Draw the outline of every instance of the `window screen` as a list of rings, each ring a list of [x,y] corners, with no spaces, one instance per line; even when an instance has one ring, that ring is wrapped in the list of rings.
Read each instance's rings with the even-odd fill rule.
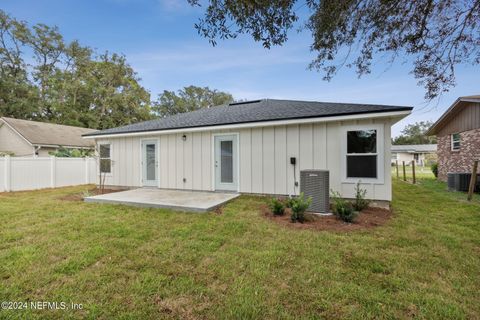
[[[377,178],[377,155],[370,155],[366,156],[347,156],[347,177],[352,178]]]

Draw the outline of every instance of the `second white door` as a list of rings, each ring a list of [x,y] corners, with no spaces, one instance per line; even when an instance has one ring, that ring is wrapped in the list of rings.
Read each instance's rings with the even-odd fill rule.
[[[158,160],[157,158],[158,144],[156,140],[143,140],[142,143],[142,176],[143,186],[158,186]]]
[[[215,143],[214,150],[215,158],[214,156],[215,166],[215,190],[235,191],[238,190],[238,150],[238,142],[237,135],[219,135],[214,137]]]

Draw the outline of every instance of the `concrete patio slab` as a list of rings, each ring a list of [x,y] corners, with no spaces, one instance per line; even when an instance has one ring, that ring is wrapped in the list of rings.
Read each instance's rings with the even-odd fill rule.
[[[210,211],[223,204],[239,196],[239,194],[233,193],[204,192],[160,189],[150,188],[141,188],[131,190],[87,197],[83,201],[90,202],[120,204],[144,207],[163,208],[182,211],[190,211],[203,212]]]

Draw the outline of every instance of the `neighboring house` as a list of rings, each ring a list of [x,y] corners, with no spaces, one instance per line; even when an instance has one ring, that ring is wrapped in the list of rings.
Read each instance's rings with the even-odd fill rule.
[[[417,166],[423,166],[430,165],[432,161],[435,161],[437,157],[436,158],[437,144],[422,144],[420,145],[392,145],[391,149],[392,155],[392,163],[398,162],[400,165],[404,161],[408,165],[410,165],[413,160]]]
[[[427,133],[427,135],[436,135],[438,147],[438,178],[443,181],[447,181],[447,173],[470,173],[473,165],[473,160],[480,160],[480,95],[468,96],[458,98],[450,107],[432,126]]]
[[[330,188],[341,192],[345,197],[354,197],[355,184],[360,180],[366,189],[368,198],[391,201],[390,155],[391,137],[391,126],[412,112],[410,107],[340,103],[329,103],[265,99],[218,106],[164,118],[91,133],[83,136],[95,139],[100,151],[100,168],[106,175],[105,185],[128,187],[152,187],[187,190],[204,190],[213,191],[226,190],[243,193],[289,195],[299,194],[300,169],[325,169],[330,171]]]
[[[92,141],[86,140],[82,138],[83,134],[91,133],[97,130],[71,126],[59,125],[56,124],[2,117],[0,119],[0,152],[5,153],[11,153],[15,156],[20,157],[33,157],[38,156],[42,157],[49,156],[49,152],[55,151],[60,147],[79,149],[93,149],[95,145]]]

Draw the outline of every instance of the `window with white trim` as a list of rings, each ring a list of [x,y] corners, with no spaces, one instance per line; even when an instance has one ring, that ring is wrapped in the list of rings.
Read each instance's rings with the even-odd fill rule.
[[[460,135],[459,133],[453,133],[455,134],[451,134],[451,150],[454,151],[459,151],[461,146]]]
[[[100,144],[99,147],[100,170],[100,173],[111,173],[111,145],[109,144]]]
[[[371,179],[378,179],[378,164],[377,141],[377,129],[369,129],[367,130],[352,130],[347,131],[347,142],[346,165],[346,179],[354,178],[358,179],[362,178]]]

